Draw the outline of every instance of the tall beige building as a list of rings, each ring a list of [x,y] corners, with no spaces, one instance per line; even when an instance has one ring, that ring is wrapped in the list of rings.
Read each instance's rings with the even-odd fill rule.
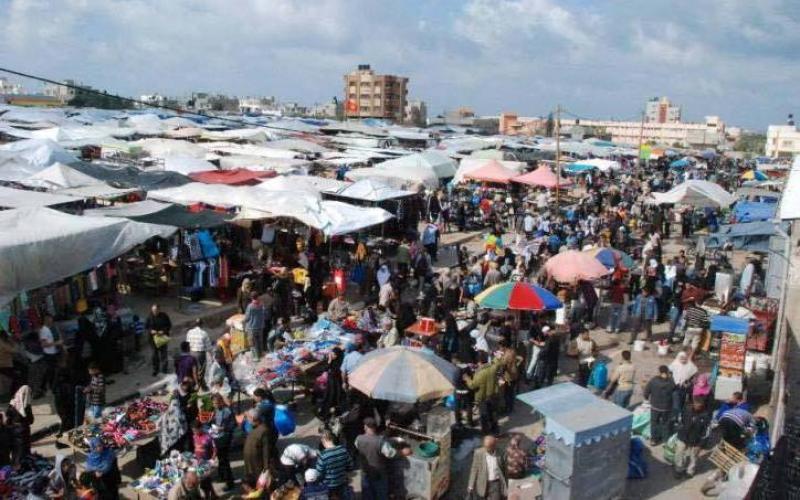
[[[359,65],[357,70],[344,75],[345,89],[345,98],[344,113],[346,118],[376,118],[393,120],[398,123],[403,122],[407,99],[408,78],[394,75],[378,75],[367,65]]]

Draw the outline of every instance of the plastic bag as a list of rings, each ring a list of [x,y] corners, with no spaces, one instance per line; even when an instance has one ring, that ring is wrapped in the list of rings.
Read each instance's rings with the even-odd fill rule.
[[[677,445],[678,439],[677,434],[673,434],[666,442],[663,447],[663,455],[666,462],[670,464],[674,464]]]
[[[651,416],[649,403],[645,402],[637,407],[633,412],[632,429],[633,433],[641,436],[646,439],[650,439],[651,435]]]
[[[256,363],[252,358],[252,354],[250,351],[246,351],[235,357],[232,366],[233,377],[238,381],[241,386],[245,387],[246,386],[256,384]]]
[[[597,361],[594,365],[589,378],[588,385],[594,387],[598,390],[602,390],[606,389],[608,382],[608,369],[605,363],[601,361]]]
[[[281,436],[286,436],[294,433],[296,426],[296,422],[294,416],[287,406],[283,405],[276,405],[274,415],[274,424],[276,429]]]

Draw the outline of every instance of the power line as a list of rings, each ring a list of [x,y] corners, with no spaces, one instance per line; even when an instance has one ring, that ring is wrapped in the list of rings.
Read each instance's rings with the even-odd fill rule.
[[[175,106],[170,106],[163,104],[155,104],[140,100],[109,93],[86,87],[53,80],[48,78],[25,73],[6,68],[0,67],[0,72],[3,72],[31,79],[42,82],[73,89],[82,92],[117,99],[124,102],[141,105],[147,107],[168,110],[180,114],[185,114],[214,119],[236,124],[241,126],[266,128],[289,131],[295,133],[303,133],[294,129],[272,126],[268,126],[256,123],[251,123],[241,120],[233,118],[218,116],[212,116],[199,112],[189,110]]]

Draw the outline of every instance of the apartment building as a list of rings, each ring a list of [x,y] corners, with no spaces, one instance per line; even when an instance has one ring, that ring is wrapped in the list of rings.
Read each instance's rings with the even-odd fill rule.
[[[765,149],[766,156],[771,157],[791,157],[795,155],[800,155],[800,131],[795,124],[789,124],[785,125],[770,125],[767,130],[767,135]]]
[[[645,109],[645,121],[649,123],[680,123],[681,119],[681,108],[673,103],[666,97],[654,97],[647,101]]]
[[[403,123],[408,93],[408,78],[400,76],[376,74],[368,64],[358,65],[358,69],[343,76],[345,85],[344,91],[345,97],[344,113],[346,118],[375,118],[391,120],[398,123]]]

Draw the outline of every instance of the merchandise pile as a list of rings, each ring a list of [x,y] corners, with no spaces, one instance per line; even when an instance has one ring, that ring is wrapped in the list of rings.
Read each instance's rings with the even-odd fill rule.
[[[171,488],[180,481],[186,471],[191,469],[197,473],[198,477],[203,478],[209,477],[215,472],[217,465],[216,460],[199,460],[188,452],[182,454],[173,449],[168,458],[157,461],[153,469],[147,469],[144,475],[130,484],[132,488],[138,491],[146,492],[156,498],[166,498]]]
[[[20,468],[16,471],[10,466],[5,466],[0,469],[0,498],[7,499],[20,499],[27,498],[28,492],[35,484],[48,476],[53,469],[53,461],[37,454],[33,454],[22,459]]]
[[[120,449],[138,440],[156,433],[158,420],[166,409],[167,405],[148,398],[140,398],[127,405],[114,408],[98,422],[85,425],[70,432],[69,438],[73,445],[88,452],[88,442],[95,437],[100,437],[107,446],[113,449]]]

